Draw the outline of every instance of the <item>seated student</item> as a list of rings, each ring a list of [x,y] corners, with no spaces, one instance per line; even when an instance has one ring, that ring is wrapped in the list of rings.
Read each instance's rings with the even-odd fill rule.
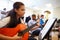
[[[26,17],[26,18],[25,22],[28,23],[29,21],[30,19],[31,21],[31,17],[30,16]]]
[[[32,36],[38,36],[41,29],[39,28],[40,26],[38,22],[35,27],[34,25],[34,27],[30,30],[32,31],[30,31]],[[28,22],[28,26],[30,26],[36,23],[37,21],[36,19],[36,15],[34,13],[32,16],[32,19]]]
[[[43,28],[45,24],[43,18],[44,20],[44,15],[41,15],[40,22],[41,28]]]
[[[8,17],[7,15],[8,19],[10,19],[9,23],[2,28],[0,28],[0,40],[20,40],[22,38],[16,34],[14,36],[10,37],[10,35],[14,34],[14,32],[15,34],[17,30],[17,34],[19,30],[20,32],[20,26],[17,26],[21,24],[21,19],[20,21],[21,17],[25,14],[25,5],[21,2],[15,2],[13,5],[13,10],[9,12]],[[23,36],[26,37],[21,40],[28,40],[28,37]],[[24,26],[23,24],[22,27]],[[12,34],[10,34],[11,32]],[[8,36],[6,36],[7,34]],[[4,25],[4,24],[3,23],[3,25]],[[1,26],[2,26],[2,25],[1,24]],[[5,30],[4,31],[4,29],[5,29]],[[12,31],[9,31],[10,30]],[[27,36],[28,36],[28,35],[27,34]]]

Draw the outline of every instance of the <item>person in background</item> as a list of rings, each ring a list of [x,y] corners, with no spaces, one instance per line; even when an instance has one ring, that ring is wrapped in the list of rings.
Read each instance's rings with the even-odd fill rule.
[[[25,22],[28,23],[29,21],[30,19],[31,21],[31,17],[30,16],[26,17],[26,18]]]
[[[44,15],[41,15],[40,20],[40,24],[41,28],[43,28],[45,24],[43,18],[44,20]]]
[[[7,15],[6,8],[4,8],[2,12],[1,10],[1,19],[5,18]]]
[[[37,26],[35,26],[30,30],[31,36],[38,36],[41,29],[39,28],[40,26],[38,22],[36,25]],[[30,26],[36,23],[37,22],[36,17],[35,13],[34,15],[33,13],[32,18],[28,23],[28,26]]]

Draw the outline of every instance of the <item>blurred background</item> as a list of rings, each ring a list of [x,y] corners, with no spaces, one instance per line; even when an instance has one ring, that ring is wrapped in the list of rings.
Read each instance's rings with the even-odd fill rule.
[[[45,15],[46,12],[45,11],[48,11],[52,13],[50,15],[51,16],[50,18],[55,17],[59,19],[60,18],[60,0],[0,0],[0,11],[3,11],[4,8],[6,8],[6,11],[8,11],[12,9],[13,3],[17,1],[23,2],[25,5],[26,6],[26,13],[25,13],[25,16],[29,16],[29,15],[32,15],[34,13],[34,14],[42,14]],[[28,11],[27,10],[28,10]],[[29,14],[28,13],[29,13]],[[27,15],[28,14],[28,15]]]

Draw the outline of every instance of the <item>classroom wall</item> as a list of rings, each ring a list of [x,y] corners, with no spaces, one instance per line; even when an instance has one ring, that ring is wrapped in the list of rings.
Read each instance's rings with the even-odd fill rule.
[[[53,14],[54,12],[54,17],[58,18],[59,20],[60,18],[60,7],[56,7],[55,9],[54,7],[54,11]]]

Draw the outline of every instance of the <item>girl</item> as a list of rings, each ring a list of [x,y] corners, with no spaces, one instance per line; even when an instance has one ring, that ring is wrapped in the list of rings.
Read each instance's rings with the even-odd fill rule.
[[[7,17],[9,18],[7,19],[11,19],[10,20],[7,25],[4,26],[4,28],[15,28],[17,27],[17,25],[21,23],[21,20],[20,20],[25,13],[25,5],[21,2],[15,2],[13,5],[13,10],[10,11]],[[5,33],[0,30],[0,39],[3,40],[17,40],[21,38],[22,37],[19,37],[16,35],[12,37],[10,37],[2,35]],[[18,28],[13,30],[12,31],[14,32],[18,29],[20,29]],[[7,33],[9,31],[6,29]],[[10,33],[6,34],[8,35]],[[4,29],[3,31],[5,31]],[[26,40],[27,40],[27,39],[26,38]],[[10,31],[10,32],[11,32],[11,31]],[[2,34],[2,33],[3,33],[3,34]]]

